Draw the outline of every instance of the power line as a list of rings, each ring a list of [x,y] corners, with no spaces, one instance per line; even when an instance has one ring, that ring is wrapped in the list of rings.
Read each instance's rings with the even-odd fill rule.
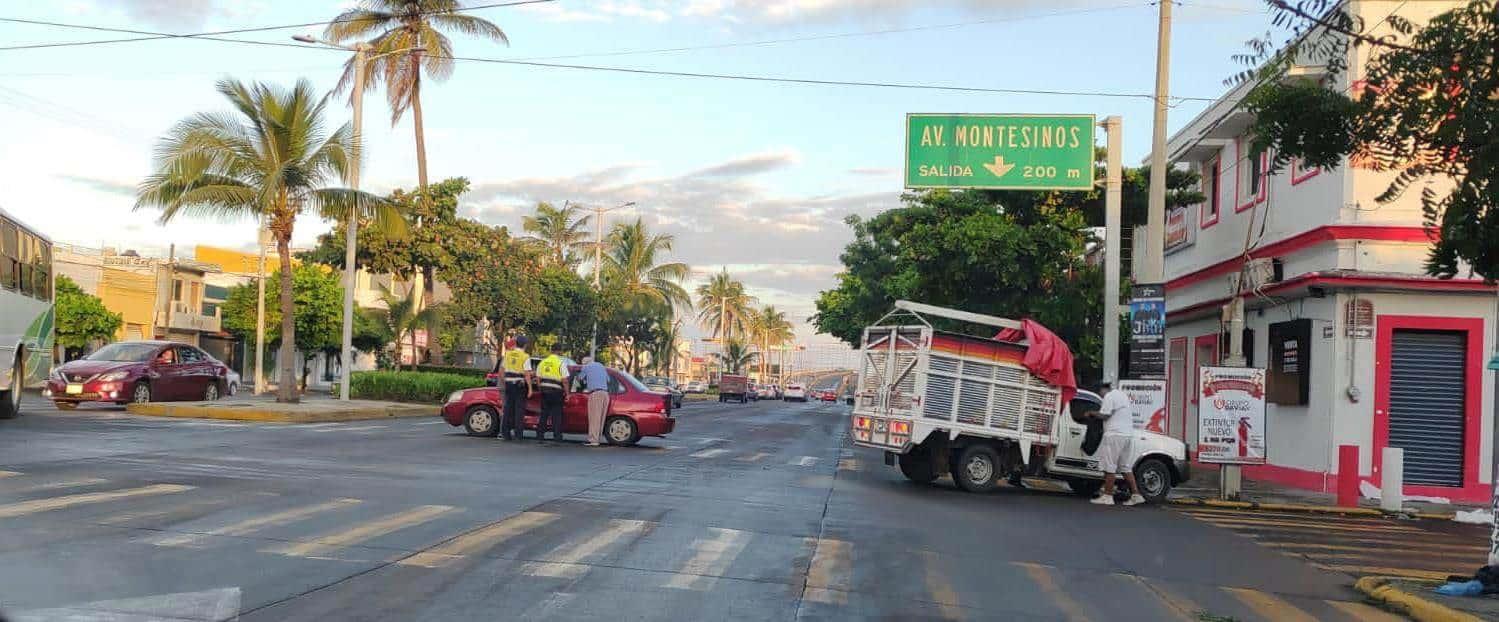
[[[8,17],[0,17],[0,22],[111,32],[146,35],[141,37],[118,39],[71,42],[58,42],[0,47],[1,51],[83,46],[168,39],[198,39],[213,40],[218,35],[241,34],[320,26],[357,21],[367,21],[371,18],[332,20],[273,26],[256,27],[185,34],[176,34],[87,25]],[[478,5],[450,10],[419,12],[425,15],[441,14],[553,2],[557,0],[512,0],[505,2]]]

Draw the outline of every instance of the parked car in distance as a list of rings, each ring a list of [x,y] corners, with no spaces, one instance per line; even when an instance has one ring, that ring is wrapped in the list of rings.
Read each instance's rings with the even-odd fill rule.
[[[834,390],[828,389],[819,392],[819,399],[824,402],[836,402],[838,398],[837,394]]]
[[[636,378],[620,370],[609,368],[611,401],[604,425],[604,437],[608,443],[618,445],[633,445],[646,436],[660,437],[672,433],[676,420],[670,416],[667,396],[653,391]],[[498,434],[503,398],[498,387],[480,387],[456,391],[449,395],[439,412],[443,420],[453,426],[462,426],[470,436],[493,437]],[[564,403],[563,430],[564,434],[587,434],[587,393],[569,392]],[[540,408],[539,391],[527,401],[523,425],[529,439],[534,433]],[[571,365],[570,372],[575,374],[579,367]]]
[[[757,383],[749,382],[745,392],[745,398],[749,401],[757,401],[760,399],[759,386]]]
[[[685,389],[685,393],[698,394],[705,393],[707,388],[704,382],[695,380],[687,382]]]
[[[783,399],[787,401],[792,401],[807,402],[807,392],[805,387],[798,383],[788,383],[785,387]]]
[[[226,391],[227,395],[232,396],[236,395],[240,385],[241,377],[236,371],[231,368],[227,371],[226,382]]]
[[[642,378],[641,381],[652,390],[665,393],[671,396],[672,402],[672,408],[677,409],[682,407],[684,396],[684,392],[678,388],[674,382],[669,378],[656,376]]]
[[[226,392],[229,370],[226,366],[195,346],[165,341],[130,341],[109,344],[81,359],[66,363],[53,369],[46,382],[44,393],[59,409],[70,410],[85,402],[143,403],[154,401],[213,401]]]
[[[842,400],[845,404],[850,405],[854,405],[854,394],[851,387],[846,389],[842,396]]]
[[[779,387],[773,384],[763,384],[759,386],[759,398],[761,399],[774,400],[781,399],[781,393]]]

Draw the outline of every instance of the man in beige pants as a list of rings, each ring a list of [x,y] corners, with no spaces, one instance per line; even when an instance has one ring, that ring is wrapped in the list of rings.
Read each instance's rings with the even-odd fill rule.
[[[604,365],[587,356],[577,375],[577,381],[588,396],[587,408],[588,414],[588,440],[586,445],[592,447],[601,446],[603,426],[608,410],[610,400],[609,385],[609,374]]]

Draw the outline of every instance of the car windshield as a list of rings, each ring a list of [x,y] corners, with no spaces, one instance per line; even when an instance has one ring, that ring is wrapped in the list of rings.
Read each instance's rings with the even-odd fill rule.
[[[114,343],[105,346],[85,357],[86,360],[97,361],[124,362],[140,362],[147,361],[158,348],[158,345],[139,343]]]
[[[626,382],[637,391],[648,392],[652,390],[632,375],[619,369],[618,375],[626,381]]]

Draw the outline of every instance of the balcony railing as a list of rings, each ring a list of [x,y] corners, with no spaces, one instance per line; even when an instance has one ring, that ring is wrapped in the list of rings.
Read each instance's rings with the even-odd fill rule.
[[[187,303],[180,301],[172,301],[172,310],[170,314],[164,311],[157,313],[157,325],[167,326],[170,321],[170,330],[205,332],[215,333],[221,331],[221,318],[217,308],[213,314],[204,314],[200,308],[195,308]]]

